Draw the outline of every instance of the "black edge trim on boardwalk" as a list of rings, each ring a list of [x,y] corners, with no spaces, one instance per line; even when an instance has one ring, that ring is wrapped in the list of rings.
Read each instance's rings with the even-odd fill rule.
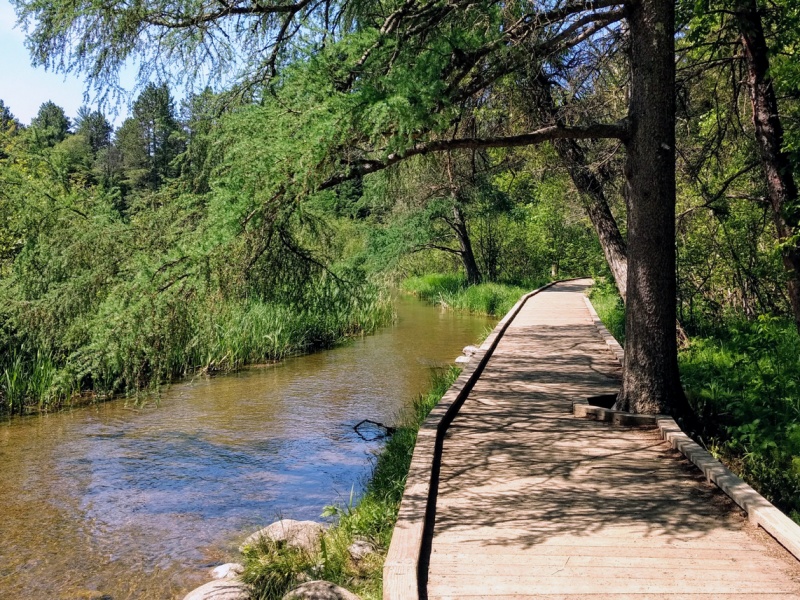
[[[427,600],[427,582],[429,565],[436,514],[436,502],[438,494],[439,478],[444,439],[446,433],[492,356],[497,346],[510,325],[529,299],[557,284],[586,278],[573,278],[551,282],[525,295],[519,301],[503,319],[496,330],[492,332],[495,336],[469,379],[465,384],[456,401],[452,404],[439,423],[437,430],[429,491],[425,514],[425,520],[417,572],[418,596],[420,600]]]

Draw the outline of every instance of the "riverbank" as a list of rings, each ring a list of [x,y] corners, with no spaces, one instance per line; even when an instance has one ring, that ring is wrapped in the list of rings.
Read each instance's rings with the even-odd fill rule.
[[[374,286],[365,286],[359,299],[344,294],[310,303],[296,305],[272,304],[252,299],[232,302],[219,299],[194,300],[179,310],[140,320],[130,313],[118,317],[114,323],[96,326],[103,329],[102,343],[88,342],[80,344],[72,353],[59,356],[45,350],[25,351],[11,340],[6,340],[6,351],[0,362],[0,415],[39,412],[83,405],[120,396],[154,391],[159,385],[176,381],[198,373],[211,375],[235,372],[246,366],[277,361],[333,347],[353,337],[370,333],[392,321],[393,309],[389,293]]]
[[[688,332],[690,340],[678,351],[681,377],[688,399],[700,418],[703,429],[695,435],[697,441],[794,520],[800,523],[800,383],[800,338],[792,321],[762,316],[755,320],[731,318],[719,323],[705,323]],[[597,286],[589,296],[600,317],[617,340],[624,345],[624,306],[611,286]]]
[[[382,571],[403,492],[419,427],[460,373],[456,367],[433,374],[430,391],[419,396],[403,417],[402,422],[378,455],[373,472],[362,497],[354,505],[352,499],[346,504],[326,507],[324,516],[336,516],[335,523],[323,533],[320,552],[309,553],[266,541],[244,550],[245,570],[243,580],[254,588],[252,597],[258,600],[278,600],[290,589],[306,579],[322,579],[349,589],[365,600],[380,600],[382,596]],[[364,542],[373,550],[362,559],[355,560],[348,549],[357,541]]]
[[[400,285],[401,290],[432,304],[440,305],[446,308],[496,317],[502,317],[514,306],[521,296],[533,289],[540,287],[547,282],[537,282],[528,287],[494,283],[484,283],[470,286],[463,275],[434,273],[421,276],[407,278]]]

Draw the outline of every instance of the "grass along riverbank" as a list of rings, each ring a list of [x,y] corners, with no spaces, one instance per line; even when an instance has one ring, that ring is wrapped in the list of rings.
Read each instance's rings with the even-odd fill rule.
[[[86,402],[119,394],[134,393],[199,372],[214,373],[232,372],[247,365],[273,361],[334,346],[353,336],[371,332],[392,321],[393,311],[389,295],[376,287],[366,285],[359,296],[334,291],[293,304],[270,303],[253,299],[229,300],[210,294],[204,297],[175,298],[165,294],[154,294],[92,319],[81,319],[70,331],[77,339],[40,340],[35,350],[29,350],[30,345],[13,339],[0,340],[5,351],[0,358],[0,414],[58,409],[76,402]]]
[[[419,428],[429,413],[456,379],[460,371],[455,366],[434,375],[430,391],[416,399],[408,413],[403,416],[403,423],[389,439],[377,459],[372,476],[360,500],[354,505],[328,507],[324,515],[337,517],[334,524],[323,534],[320,552],[312,554],[274,542],[264,541],[245,551],[245,569],[243,580],[251,586],[253,600],[278,600],[291,588],[308,579],[323,579],[349,589],[365,600],[380,600],[382,596],[382,569],[396,520]],[[357,539],[367,540],[377,551],[356,564],[349,555],[348,547]]]
[[[423,276],[411,277],[403,281],[400,286],[402,291],[410,293],[427,302],[452,309],[498,317],[505,315],[523,295],[543,284],[535,285],[529,288],[499,283],[484,283],[470,286],[463,275],[453,274],[428,274]]]
[[[678,353],[683,386],[691,404],[699,416],[704,428],[696,439],[763,495],[800,524],[800,354],[800,337],[791,321],[762,315],[755,320],[732,317],[721,323],[706,323],[689,332],[689,341]],[[589,296],[603,322],[620,343],[624,343],[624,307],[611,286],[596,286]]]

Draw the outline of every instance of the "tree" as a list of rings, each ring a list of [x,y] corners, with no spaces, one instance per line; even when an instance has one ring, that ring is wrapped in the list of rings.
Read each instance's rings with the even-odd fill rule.
[[[524,146],[559,139],[617,138],[627,149],[626,182],[628,205],[627,347],[620,406],[635,412],[678,412],[686,408],[678,377],[675,335],[675,264],[674,233],[675,188],[674,5],[668,0],[561,2],[546,7],[489,1],[417,2],[411,0],[377,8],[304,1],[266,5],[240,2],[202,7],[187,2],[169,6],[159,1],[122,10],[86,2],[66,9],[59,3],[20,0],[16,3],[22,19],[36,22],[29,37],[38,61],[53,65],[61,58],[67,66],[91,72],[99,82],[133,53],[153,67],[178,54],[210,57],[209,68],[218,70],[236,60],[248,67],[240,83],[249,90],[272,82],[275,103],[264,97],[264,115],[269,115],[270,154],[254,190],[255,212],[267,218],[277,205],[290,206],[299,198],[378,171],[414,156],[459,149]],[[631,49],[628,113],[613,121],[555,124],[521,132],[507,122],[504,135],[453,137],[453,128],[467,99],[491,95],[497,81],[550,56],[571,56],[569,74],[580,88],[591,87],[596,80],[585,75],[599,69],[612,53],[628,42]],[[304,58],[289,64],[278,81],[271,77],[283,58],[292,55]],[[233,46],[244,48],[244,59],[229,52]],[[233,147],[229,156],[242,158]]]
[[[47,146],[52,146],[64,140],[70,131],[71,124],[63,109],[55,104],[51,101],[47,101],[41,105],[37,114],[31,121],[31,127],[36,133],[40,142]]]
[[[797,157],[792,158],[787,146],[781,113],[800,98],[797,83],[800,75],[791,60],[787,61],[798,41],[798,9],[788,3],[780,2],[762,6],[757,0],[707,1],[687,9],[691,18],[683,62],[690,78],[709,70],[717,73],[728,97],[719,101],[715,110],[719,127],[691,169],[696,179],[701,164],[718,160],[721,142],[740,143],[741,134],[750,135],[753,143],[751,156],[723,182],[719,193],[706,192],[706,205],[719,206],[740,179],[751,176],[755,167],[760,165],[762,178],[759,185],[764,191],[750,197],[760,205],[765,198],[770,211],[780,254],[785,272],[789,307],[800,332],[800,209],[796,181]],[[779,101],[773,74],[776,69],[784,73],[783,107]],[[736,102],[743,88],[749,97],[749,114],[740,115],[745,105]],[[735,76],[719,77],[720,72],[735,72]],[[753,128],[745,131],[748,119]],[[777,62],[778,67],[772,69],[771,61]]]
[[[84,137],[95,154],[110,145],[113,129],[103,113],[99,111],[91,111],[87,106],[82,106],[78,111],[75,121],[75,133]]]
[[[592,169],[588,162],[586,149],[576,140],[572,139],[554,140],[553,145],[561,161],[569,173],[574,185],[581,195],[584,209],[592,224],[623,302],[626,300],[627,280],[627,246],[609,206],[605,191],[608,175]],[[566,124],[564,116],[560,114],[553,96],[553,77],[545,77],[541,71],[527,89],[532,108],[547,122],[562,126]]]
[[[0,128],[4,131],[8,129],[12,126],[18,129],[20,125],[18,120],[14,116],[8,106],[7,107],[1,98],[0,100]]]

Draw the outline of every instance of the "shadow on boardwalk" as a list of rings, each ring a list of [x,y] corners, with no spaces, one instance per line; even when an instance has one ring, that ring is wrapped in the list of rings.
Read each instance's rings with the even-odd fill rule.
[[[770,539],[749,527],[737,507],[679,454],[667,446],[652,431],[620,428],[603,423],[575,419],[570,404],[576,398],[616,391],[619,387],[620,365],[596,333],[581,295],[587,281],[559,285],[532,298],[512,323],[445,437],[428,570],[429,598],[503,597],[600,598],[682,598],[687,597],[800,598],[797,562]]]

